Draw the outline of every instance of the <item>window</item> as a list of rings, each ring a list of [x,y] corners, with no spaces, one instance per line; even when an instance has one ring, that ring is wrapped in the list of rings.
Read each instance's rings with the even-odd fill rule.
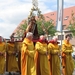
[[[69,16],[66,16],[66,18],[69,18]]]
[[[67,16],[63,19],[66,20],[70,17],[68,16]]]
[[[67,25],[63,25],[62,28],[62,30],[64,30],[66,26]]]
[[[46,16],[46,18],[51,18],[48,16]]]
[[[53,13],[51,13],[51,16],[55,14]]]
[[[63,40],[64,39],[64,35],[58,35],[58,40]]]
[[[52,36],[48,36],[48,41],[52,40],[53,37]]]

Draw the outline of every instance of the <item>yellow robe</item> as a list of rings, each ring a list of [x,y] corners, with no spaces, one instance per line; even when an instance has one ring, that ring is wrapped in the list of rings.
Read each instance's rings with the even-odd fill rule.
[[[36,75],[36,70],[34,60],[34,55],[35,49],[34,51],[34,46],[33,42],[26,38],[25,38],[23,42],[21,53],[21,75]],[[26,50],[28,50],[28,54],[26,54]]]
[[[37,59],[38,62],[37,62],[37,67],[39,67],[39,68],[37,68],[37,75],[50,75],[49,64],[48,64],[48,58],[47,58],[47,43],[40,43],[40,42],[37,42],[35,46],[35,48],[38,53],[38,59]],[[40,72],[38,73],[38,72]],[[39,70],[39,71],[38,71]]]
[[[0,74],[3,74],[5,71],[5,54],[6,48],[5,47],[5,43],[0,43],[0,53],[1,51],[2,55],[0,55]]]
[[[16,51],[18,55],[17,60],[18,58],[18,61],[19,71],[21,74],[21,50],[22,42],[18,42],[20,41],[16,42],[15,43],[16,47]]]
[[[60,72],[60,59],[58,55],[60,52],[58,44],[54,44],[50,43],[48,45],[48,49],[50,52],[50,57],[51,55],[50,60],[50,69],[51,75],[61,75]]]
[[[68,41],[68,44],[66,40],[64,40],[62,44],[62,53],[64,53],[63,56],[64,54],[62,61],[65,61],[63,62],[62,62],[62,66],[66,67],[65,68],[65,75],[72,75],[73,71],[74,71],[74,67],[73,60],[71,53],[73,52],[72,46]]]
[[[8,56],[7,60],[8,58],[7,63],[7,70],[8,72],[12,72],[13,71],[14,72],[19,71],[18,64],[16,58],[15,51],[15,47],[14,43],[8,43],[7,46],[7,55],[8,53],[7,58]],[[13,55],[13,53],[14,53],[14,54]]]

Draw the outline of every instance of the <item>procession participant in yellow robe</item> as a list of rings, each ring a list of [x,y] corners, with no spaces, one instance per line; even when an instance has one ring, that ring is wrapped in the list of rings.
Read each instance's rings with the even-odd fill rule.
[[[37,64],[36,65],[37,71],[37,75],[50,75],[50,73],[48,61],[47,55],[48,53],[47,48],[47,44],[46,39],[44,35],[41,35],[39,41],[35,44],[35,48],[36,52],[38,52]]]
[[[65,37],[65,40],[63,40],[62,45],[62,61],[63,71],[63,75],[72,75],[73,71],[74,71],[74,67],[72,55],[71,54],[73,51],[71,43],[69,42],[70,40],[70,35],[68,33]]]
[[[22,46],[21,55],[21,75],[36,75],[36,71],[34,59],[34,54],[35,50],[34,49],[34,45],[32,40],[33,36],[33,33],[29,32],[27,32],[26,37],[23,42]]]
[[[6,52],[5,44],[6,43],[2,42],[2,37],[0,35],[0,73],[1,75],[4,74],[5,70],[5,50]]]
[[[60,51],[57,40],[58,40],[57,36],[54,36],[53,39],[53,41],[50,41],[48,45],[48,49],[50,52],[50,57],[51,55],[50,60],[50,75],[61,75],[60,72],[60,60],[59,55]]]
[[[16,41],[15,45],[16,43],[16,47],[17,55],[18,60],[19,72],[21,75],[21,51],[22,41]]]
[[[18,64],[16,58],[16,53],[15,46],[14,37],[11,37],[11,42],[10,40],[7,44],[7,56],[6,54],[7,58],[6,60],[7,62],[6,61],[7,68],[8,73],[9,71],[9,75],[11,75],[11,72],[18,72],[19,71]]]

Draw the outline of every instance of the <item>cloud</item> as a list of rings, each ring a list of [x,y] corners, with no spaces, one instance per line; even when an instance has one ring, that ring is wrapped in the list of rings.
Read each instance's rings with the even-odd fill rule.
[[[0,0],[0,35],[2,35],[4,37],[9,38],[9,37],[19,24],[23,19],[27,18],[32,7],[32,0]],[[43,14],[44,13],[50,12],[56,10],[57,6],[56,0],[49,0],[51,1],[47,0],[38,0],[38,4],[39,8]],[[72,4],[75,5],[75,1],[73,0],[69,1],[71,0],[64,0],[65,4],[64,6],[67,7],[67,6],[71,6]]]
[[[29,3],[25,4],[25,5],[21,3],[21,5],[18,1],[18,4],[12,3],[12,5],[8,7],[8,5],[9,5],[11,4],[7,3],[7,7],[5,4],[6,8],[5,6],[4,11],[3,8],[1,12],[0,13],[1,14],[0,17],[7,22],[9,22],[13,23],[13,20],[15,23],[14,19],[17,20],[15,19],[20,19],[20,20],[25,17],[27,17],[27,12],[29,11],[31,4]],[[27,8],[26,9],[26,7],[27,7]],[[24,16],[24,17],[23,18],[23,16]],[[17,21],[16,20],[16,22],[17,22]]]
[[[75,0],[64,0],[64,2],[69,3],[73,3],[71,4],[75,3]]]
[[[16,0],[17,1],[13,0],[8,1],[8,0],[7,1],[6,3],[6,0],[2,0],[1,2],[0,0],[0,35],[4,37],[9,38],[9,37],[15,29],[20,22],[28,16],[28,13],[30,9],[31,5],[32,4],[28,3],[25,4]]]
[[[18,27],[17,26],[13,24],[5,23],[7,24],[3,23],[0,23],[1,24],[0,27],[0,35],[4,37],[5,38],[9,38],[10,34],[11,36],[11,32],[13,32],[14,28]],[[8,35],[9,35],[9,36],[8,36]]]
[[[9,38],[9,37],[18,25],[22,20],[28,17],[29,12],[31,9],[32,5],[32,1],[30,0],[0,0],[0,34],[1,32],[0,36],[1,35],[4,37]],[[44,2],[47,0],[42,0],[38,2],[40,2],[40,6],[39,4],[40,8],[40,10],[44,13],[45,13],[52,10],[48,9]]]
[[[68,7],[75,6],[75,0],[64,0],[64,8]]]

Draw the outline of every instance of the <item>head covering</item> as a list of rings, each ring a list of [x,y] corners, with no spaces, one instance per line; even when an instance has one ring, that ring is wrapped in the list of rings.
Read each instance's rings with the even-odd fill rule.
[[[1,42],[3,39],[1,35],[0,38]]]
[[[53,36],[52,40],[49,41],[49,43],[53,43],[53,45],[56,41],[58,45],[60,43],[56,40],[58,40],[58,36]]]
[[[69,37],[72,38],[72,34],[66,34],[65,38]]]
[[[3,37],[1,36],[0,36],[1,39]]]
[[[48,43],[47,39],[46,41],[46,36],[42,35],[41,35],[39,39],[39,42],[44,43],[42,42]]]
[[[10,37],[11,39],[14,38],[15,33],[13,33]]]
[[[40,38],[40,40],[45,40],[47,38],[43,35],[41,35]]]
[[[26,37],[27,38],[34,35],[33,34],[32,32],[31,32],[27,32]]]
[[[57,36],[53,36],[53,40],[54,40],[59,38]]]

